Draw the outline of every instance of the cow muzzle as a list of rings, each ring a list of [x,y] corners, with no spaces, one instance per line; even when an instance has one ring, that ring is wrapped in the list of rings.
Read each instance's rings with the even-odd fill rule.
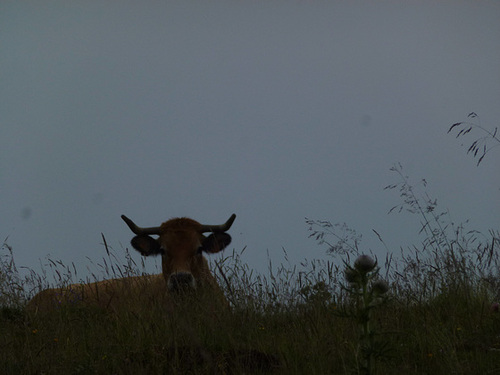
[[[196,281],[192,274],[188,272],[177,272],[170,275],[167,285],[169,290],[176,293],[183,292],[196,289]]]

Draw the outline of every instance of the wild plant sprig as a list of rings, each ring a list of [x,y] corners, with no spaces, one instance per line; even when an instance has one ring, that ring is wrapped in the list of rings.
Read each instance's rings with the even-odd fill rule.
[[[477,166],[481,163],[488,152],[492,149],[496,147],[500,146],[500,139],[497,135],[498,127],[495,127],[493,131],[490,131],[481,126],[481,123],[479,117],[475,112],[470,112],[467,117],[471,119],[477,119],[478,124],[470,121],[465,121],[454,123],[449,129],[447,133],[450,133],[453,129],[458,128],[456,129],[462,128],[455,137],[458,138],[465,135],[469,133],[474,129],[478,129],[485,133],[486,135],[477,139],[470,145],[468,149],[467,154],[472,154],[474,158],[479,155]],[[489,148],[488,146],[488,140],[492,140],[498,142]]]
[[[386,355],[387,347],[387,343],[377,339],[379,334],[376,329],[372,321],[372,310],[381,305],[386,301],[386,294],[389,288],[387,282],[379,278],[379,273],[380,269],[377,265],[377,261],[367,255],[361,255],[356,260],[353,267],[345,261],[345,278],[349,285],[343,287],[355,302],[355,308],[351,311],[342,311],[341,316],[354,318],[358,323],[360,328],[358,350],[358,355],[361,359],[358,365],[358,371],[363,374],[372,374],[374,370],[374,363],[375,359]]]

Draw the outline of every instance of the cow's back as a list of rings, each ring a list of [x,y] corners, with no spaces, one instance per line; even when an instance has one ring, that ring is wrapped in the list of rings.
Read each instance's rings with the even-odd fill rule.
[[[66,287],[47,289],[40,292],[33,297],[27,304],[27,310],[31,312],[41,312],[52,311],[63,308],[95,307],[113,311],[117,311],[121,309],[128,309],[133,306],[138,307],[161,301],[166,289],[165,280],[162,274],[157,275],[149,275],[107,280],[85,284],[72,284]]]

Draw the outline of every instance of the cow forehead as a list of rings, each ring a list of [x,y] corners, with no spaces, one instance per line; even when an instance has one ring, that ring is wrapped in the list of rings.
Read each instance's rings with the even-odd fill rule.
[[[166,233],[171,232],[179,231],[186,232],[194,232],[201,233],[201,224],[198,222],[189,218],[175,218],[167,221],[162,224],[160,228],[160,236]]]
[[[180,259],[186,257],[191,257],[201,245],[201,241],[203,237],[201,230],[201,224],[194,220],[187,218],[175,218],[163,223],[160,228],[160,236],[159,240],[162,246],[167,252],[165,255],[169,258],[174,257]]]

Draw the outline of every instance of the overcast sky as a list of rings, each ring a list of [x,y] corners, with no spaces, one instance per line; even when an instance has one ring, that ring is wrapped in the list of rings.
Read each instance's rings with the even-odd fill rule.
[[[98,261],[105,253],[100,233],[121,254],[133,235],[119,217],[124,213],[141,226],[155,226],[172,217],[187,216],[207,224],[222,223],[234,212],[238,216],[230,232],[234,238],[229,250],[247,248],[243,257],[254,270],[266,271],[268,251],[273,261],[282,262],[284,247],[293,265],[305,258],[326,258],[325,249],[309,239],[304,217],[346,223],[364,237],[360,247],[385,257],[386,251],[371,230],[378,231],[393,252],[419,242],[419,218],[386,213],[401,200],[396,192],[382,189],[400,180],[388,169],[399,161],[416,184],[425,177],[428,191],[455,222],[469,221],[469,228],[484,231],[500,228],[500,147],[491,151],[480,166],[465,151],[475,137],[457,139],[446,133],[450,125],[478,112],[482,126],[492,129],[500,123],[500,1],[483,1],[197,1],[166,1],[117,2],[110,1],[38,2],[3,1],[0,6],[0,237],[12,245],[18,266],[36,267],[48,257],[77,265],[83,278],[89,260]],[[155,261],[148,259],[148,267],[153,270]]]

